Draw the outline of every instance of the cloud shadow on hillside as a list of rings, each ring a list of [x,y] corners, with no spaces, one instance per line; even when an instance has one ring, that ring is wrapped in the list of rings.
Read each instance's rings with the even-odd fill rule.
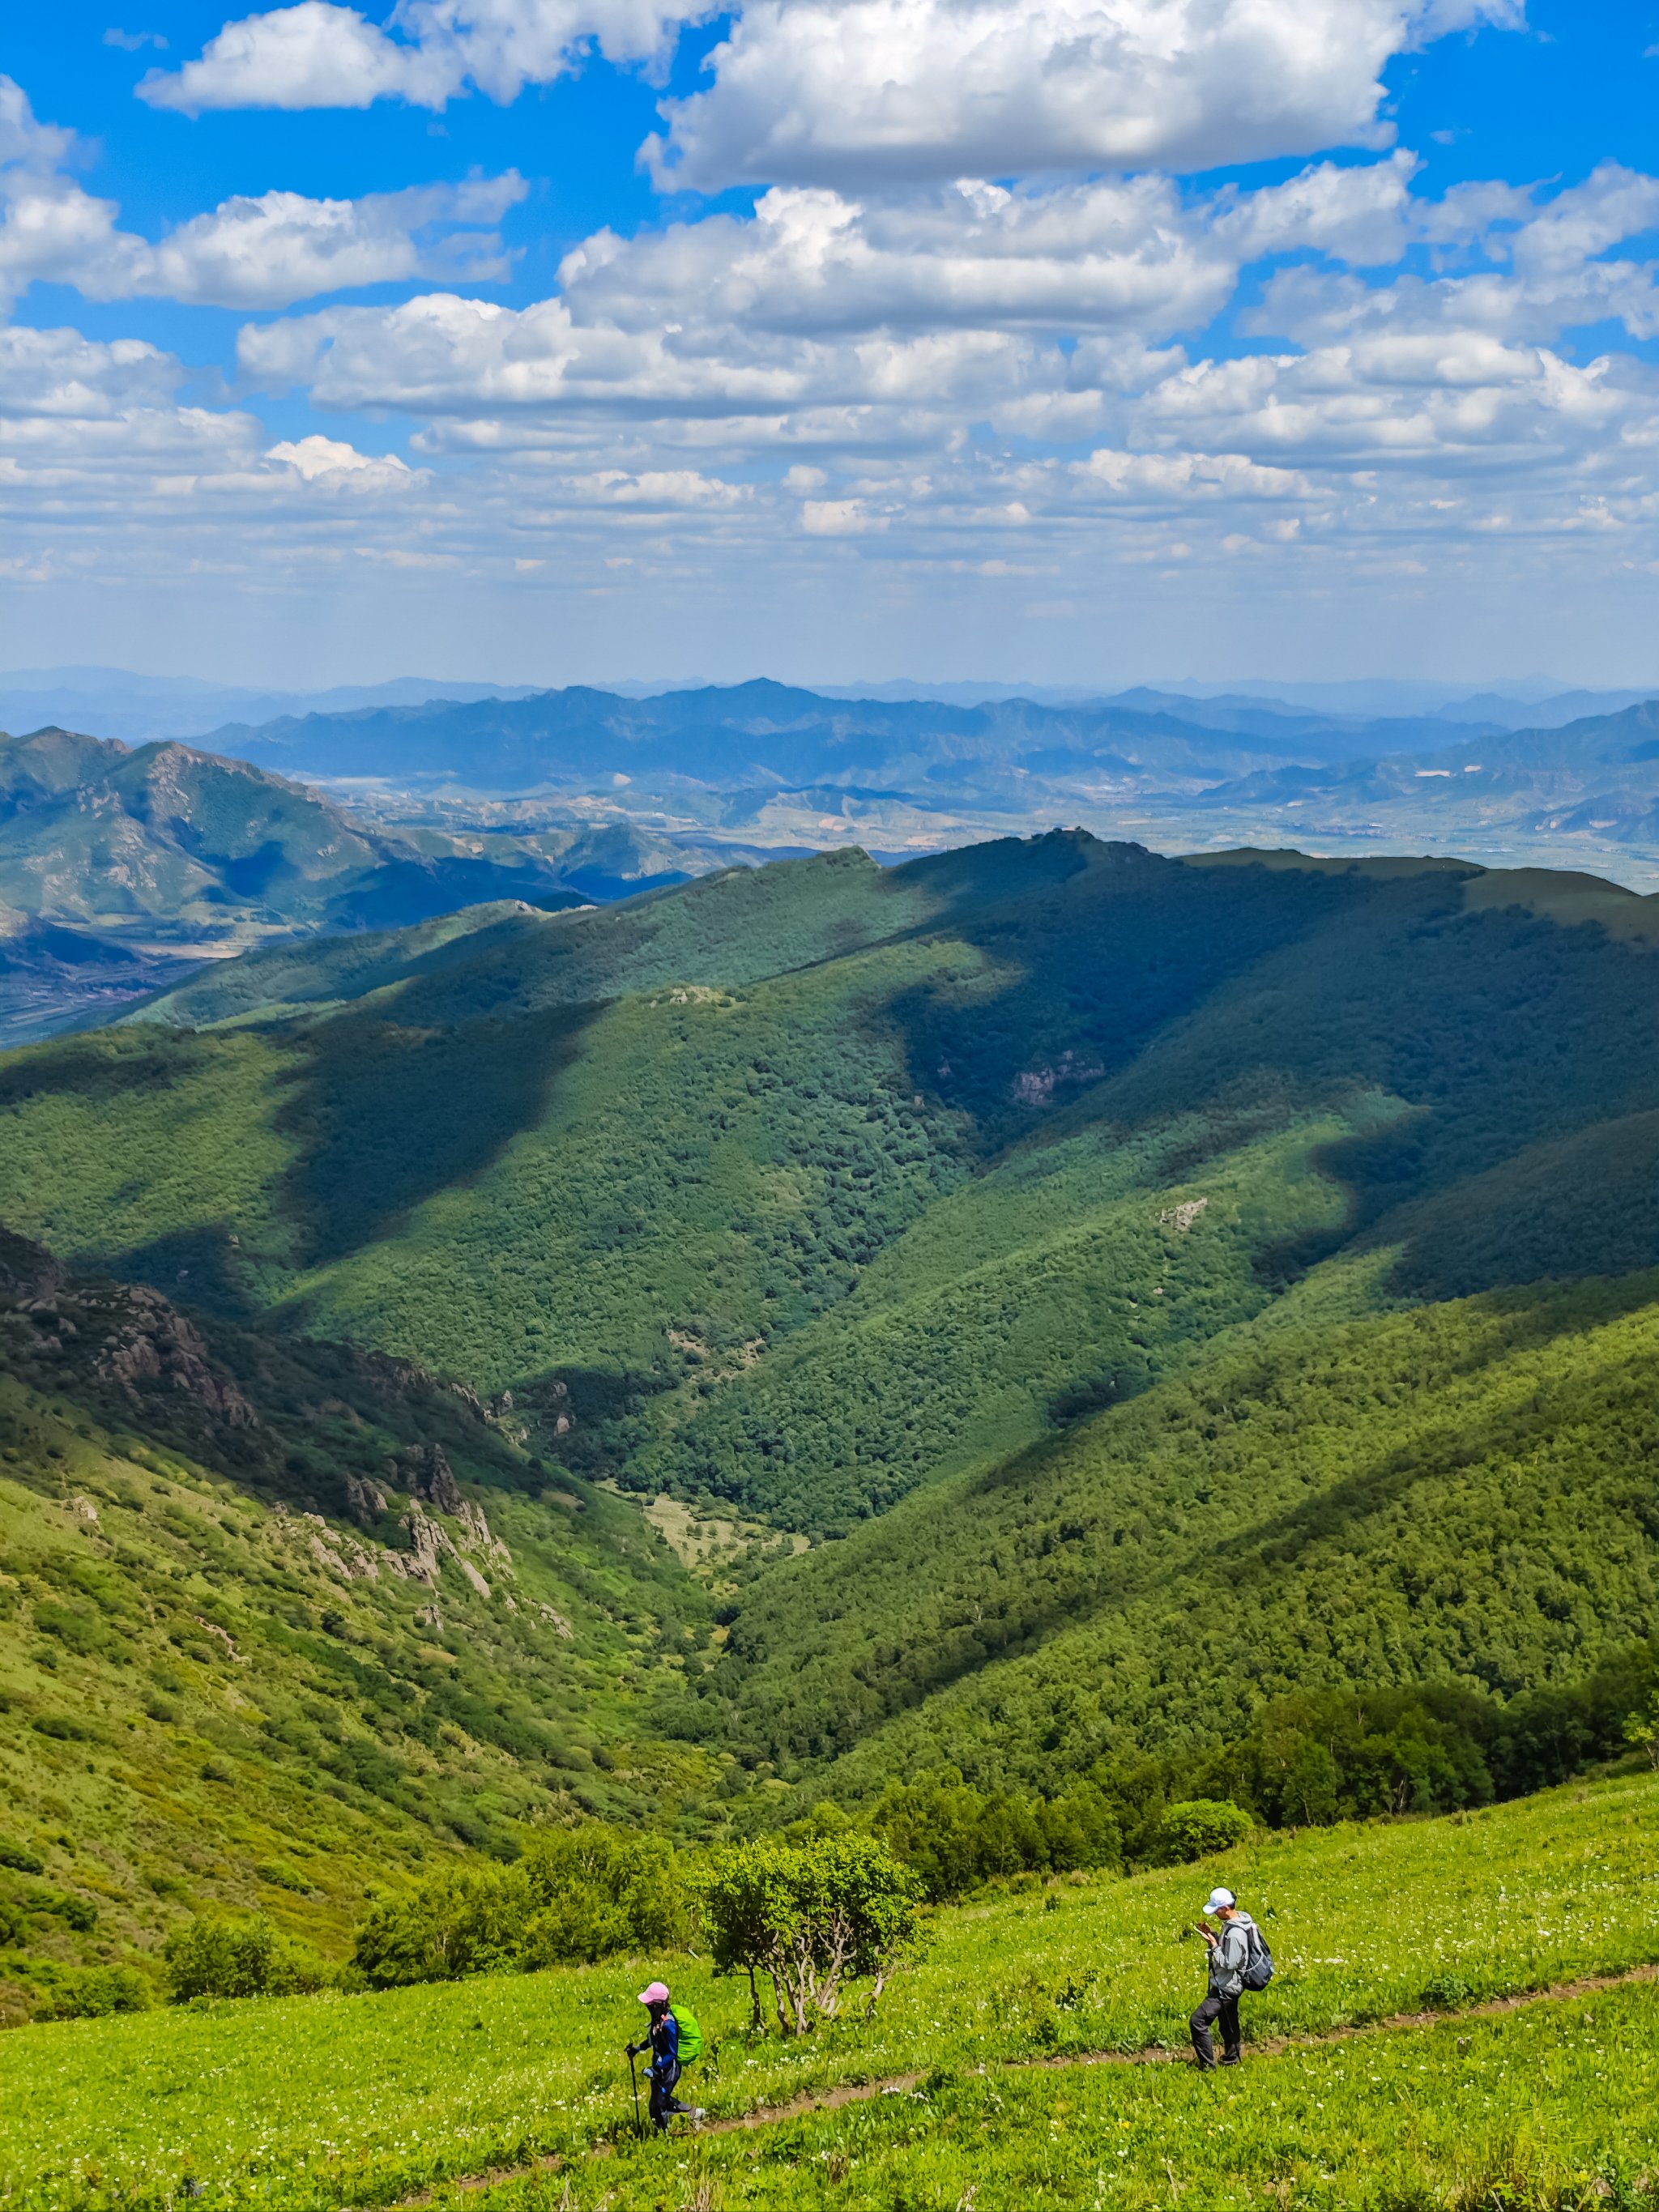
[[[307,1265],[325,1266],[380,1237],[393,1223],[441,1192],[479,1176],[522,1133],[544,1118],[557,1075],[575,1059],[595,1007],[573,1006],[507,1018],[484,1017],[433,1029],[407,1027],[367,1011],[346,1014],[306,1031],[295,1040],[298,1060],[276,1126],[296,1148],[283,1194],[283,1211],[301,1229]]]

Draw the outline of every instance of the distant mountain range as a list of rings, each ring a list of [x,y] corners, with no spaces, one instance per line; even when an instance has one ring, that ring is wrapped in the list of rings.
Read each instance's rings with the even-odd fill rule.
[[[580,688],[518,698],[375,706],[216,731],[215,746],[281,772],[492,800],[508,792],[557,799],[583,793],[634,818],[779,845],[854,842],[892,855],[1037,824],[1068,823],[1173,847],[1329,840],[1346,850],[1394,847],[1555,866],[1594,865],[1620,851],[1637,880],[1659,872],[1659,760],[1650,701],[1620,702],[1617,711],[1517,728],[1431,715],[1371,718],[1295,710],[1239,692],[1200,699],[1145,690],[1110,701],[1055,706],[1014,697],[960,705],[929,699],[843,699],[760,681],[638,698]]]
[[[323,796],[249,764],[168,743],[130,749],[118,742],[49,727],[25,738],[0,738],[0,1041],[12,1044],[111,1012],[180,975],[182,963],[235,951],[271,937],[400,927],[484,902],[514,899],[550,911],[684,881],[716,856],[681,852],[622,823],[533,837],[448,835],[416,827],[404,834],[365,824]]]
[[[1321,768],[1292,765],[1262,770],[1204,792],[1199,802],[1207,809],[1316,805],[1334,818],[1439,808],[1487,826],[1501,820],[1522,835],[1592,833],[1614,842],[1659,843],[1659,700],[1647,700],[1613,714],[1588,717],[1559,727],[1485,732],[1446,750]]]
[[[811,687],[823,698],[888,702],[921,702],[971,707],[1021,699],[1048,707],[1155,707],[1204,726],[1229,727],[1215,715],[1237,704],[1291,721],[1317,721],[1339,729],[1364,724],[1480,723],[1503,727],[1553,726],[1592,714],[1613,712],[1649,695],[1644,690],[1571,690],[1538,680],[1476,689],[1397,678],[1321,683],[1201,684],[1180,683],[1121,690],[1028,682],[897,681]],[[280,719],[351,712],[360,708],[532,697],[548,686],[405,676],[372,684],[340,685],[310,692],[144,675],[94,665],[0,670],[0,728],[25,732],[49,724],[88,730],[134,744],[162,738],[202,739],[230,724],[254,727]],[[705,678],[613,683],[601,688],[627,698],[714,689]],[[1407,738],[1380,730],[1365,750],[1401,750]]]
[[[1194,791],[1269,763],[1321,764],[1442,747],[1466,738],[1468,726],[1433,717],[1373,720],[1297,713],[1238,696],[1201,701],[1142,690],[1115,701],[1049,706],[1017,696],[969,705],[926,699],[848,699],[762,681],[635,698],[579,686],[510,699],[434,700],[282,717],[263,725],[229,724],[210,733],[213,748],[289,774],[462,785],[483,792],[592,788],[609,780],[732,787],[850,783],[889,791],[946,793],[1021,809],[1054,797],[1121,798],[1162,787]]]
[[[483,897],[547,891],[553,904],[580,903],[577,894],[556,891],[554,870],[530,860],[513,870],[451,850],[434,852],[364,827],[323,797],[250,765],[171,743],[130,750],[118,743],[49,727],[22,738],[0,738],[0,906],[58,921],[191,939],[245,927],[396,926]]]
[[[262,721],[293,713],[343,711],[367,705],[413,703],[437,696],[462,701],[491,696],[526,696],[531,688],[404,677],[370,686],[343,686],[308,693],[206,683],[185,678],[159,678],[95,665],[0,671],[0,729],[28,732],[47,724],[91,729],[134,745],[156,739],[198,738],[221,723],[234,720]]]

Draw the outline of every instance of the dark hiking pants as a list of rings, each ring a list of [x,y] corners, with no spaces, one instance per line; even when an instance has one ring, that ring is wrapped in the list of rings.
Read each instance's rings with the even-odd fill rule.
[[[660,2131],[666,2131],[672,2116],[687,2114],[691,2109],[678,2101],[674,2094],[682,2069],[677,2062],[652,2067],[650,2077],[649,2114],[653,2125]]]
[[[1241,2033],[1237,1997],[1224,1998],[1212,1993],[1206,1997],[1189,2017],[1192,2041],[1200,2065],[1206,2069],[1215,2067],[1217,2059],[1211,2030],[1218,2021],[1222,2033],[1224,2058],[1236,2063],[1241,2055]]]

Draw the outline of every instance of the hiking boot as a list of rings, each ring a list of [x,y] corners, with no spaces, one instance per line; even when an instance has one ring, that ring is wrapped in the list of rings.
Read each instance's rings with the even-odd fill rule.
[[[1223,2067],[1238,2067],[1243,2063],[1242,2052],[1231,2052],[1224,2054],[1218,2063]]]

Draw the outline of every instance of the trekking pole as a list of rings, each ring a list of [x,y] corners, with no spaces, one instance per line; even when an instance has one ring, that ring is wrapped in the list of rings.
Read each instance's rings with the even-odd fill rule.
[[[640,2111],[639,2095],[635,2054],[631,2047],[629,2053],[636,2124],[636,2135],[642,2140],[645,2133]]]

